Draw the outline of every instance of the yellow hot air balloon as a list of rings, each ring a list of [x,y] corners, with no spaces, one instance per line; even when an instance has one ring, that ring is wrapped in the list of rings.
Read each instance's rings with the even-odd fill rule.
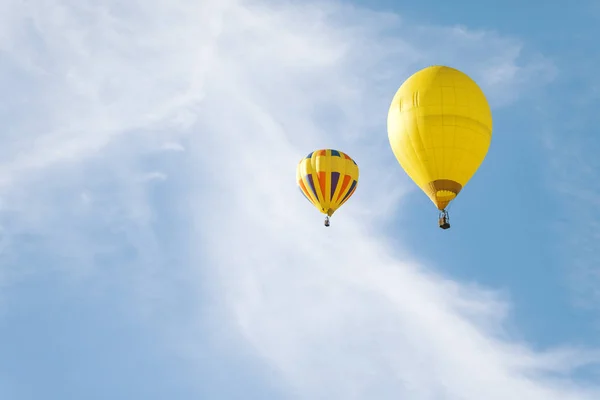
[[[358,184],[359,169],[355,161],[346,154],[340,151],[331,149],[320,149],[312,152],[300,161],[297,167],[296,177],[299,188],[306,198],[321,212],[326,215],[325,220],[325,226],[329,226],[329,219],[339,207],[345,203],[354,193]]]
[[[394,96],[389,109],[387,122],[389,142],[398,161],[407,174],[427,195],[440,211],[439,225],[443,230],[450,227],[446,207],[459,193],[476,172],[486,155],[491,142],[492,132],[492,114],[485,96],[479,86],[466,74],[456,69],[445,66],[430,66],[415,73],[403,83]]]

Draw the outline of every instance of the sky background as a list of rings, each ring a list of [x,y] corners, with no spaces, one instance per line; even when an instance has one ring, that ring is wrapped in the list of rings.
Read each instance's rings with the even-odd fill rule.
[[[478,1],[405,1],[73,0],[1,0],[0,7],[0,400],[69,399],[227,399],[596,400],[600,398],[600,263],[600,213],[598,110],[600,100],[599,3],[585,0],[570,3],[506,0],[491,8]],[[494,110],[493,142],[485,162],[451,207],[451,230],[437,228],[437,211],[428,198],[414,186],[394,158],[387,139],[386,114],[395,91],[409,75],[431,64],[450,65],[470,74],[484,90]],[[321,214],[297,191],[295,166],[303,156],[318,148],[338,148],[356,159],[361,173],[357,191],[324,229]]]

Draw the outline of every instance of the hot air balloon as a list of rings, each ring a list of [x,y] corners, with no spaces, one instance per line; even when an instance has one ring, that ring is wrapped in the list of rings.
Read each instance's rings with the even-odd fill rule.
[[[476,172],[487,154],[492,135],[492,114],[485,96],[479,86],[466,74],[456,69],[445,66],[430,66],[415,73],[404,82],[394,96],[389,109],[387,123],[389,141],[394,154],[402,168],[431,200],[440,211],[438,223],[441,229],[450,228],[447,206],[459,193]]]
[[[322,213],[326,215],[324,224],[327,228],[330,224],[329,219],[339,207],[343,205],[354,193],[358,184],[359,169],[355,161],[346,154],[340,151],[331,149],[322,149],[311,152],[299,162],[296,173],[298,186],[305,197]]]

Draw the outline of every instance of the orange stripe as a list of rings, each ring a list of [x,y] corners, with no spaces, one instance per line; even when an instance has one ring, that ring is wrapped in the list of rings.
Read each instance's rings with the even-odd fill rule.
[[[310,194],[312,193],[308,191],[305,185],[303,180],[301,180],[298,182],[301,189],[305,194],[311,201],[314,201],[314,195]]]
[[[343,181],[342,186],[338,195],[336,201],[339,201],[341,197],[342,198],[345,193],[345,191],[347,188],[351,180],[352,179],[350,175],[345,175]]]
[[[326,172],[322,171],[321,171],[319,172],[318,173],[319,185],[321,189],[321,193],[323,194],[323,202],[326,202],[327,194],[325,188],[326,190]]]
[[[352,197],[353,193],[356,191],[357,185],[355,185],[355,186],[351,192],[346,198],[343,202],[341,202],[339,206],[343,205],[346,201],[348,201],[349,198]]]

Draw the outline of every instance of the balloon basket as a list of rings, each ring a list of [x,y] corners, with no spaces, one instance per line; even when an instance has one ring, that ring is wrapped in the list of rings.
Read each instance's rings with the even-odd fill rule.
[[[449,216],[447,211],[443,209],[439,216],[438,223],[440,228],[445,230],[450,228]]]

